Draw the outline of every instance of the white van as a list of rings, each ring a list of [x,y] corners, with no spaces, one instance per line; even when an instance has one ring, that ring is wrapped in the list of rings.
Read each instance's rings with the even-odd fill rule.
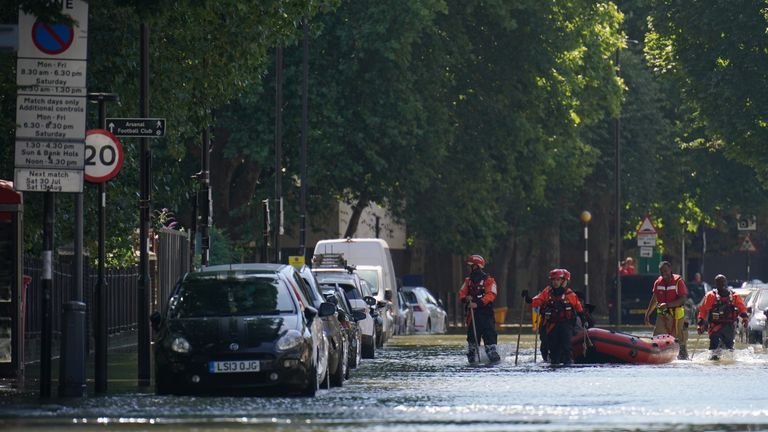
[[[364,266],[380,266],[382,270],[382,280],[380,284],[375,281],[369,281],[374,287],[374,297],[378,300],[391,302],[393,306],[392,311],[396,323],[399,310],[399,303],[397,293],[397,282],[389,247],[385,240],[373,238],[350,238],[346,239],[334,239],[322,240],[317,243],[314,250],[314,255],[335,253],[342,254],[349,265]]]

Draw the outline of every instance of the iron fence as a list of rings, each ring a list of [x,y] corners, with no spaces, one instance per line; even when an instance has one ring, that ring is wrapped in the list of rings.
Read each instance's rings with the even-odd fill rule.
[[[187,233],[163,229],[157,235],[157,265],[152,267],[152,300],[156,310],[163,310],[176,281],[189,270],[189,238]],[[137,296],[139,275],[138,266],[126,268],[107,268],[105,274],[106,283],[107,329],[109,335],[137,329],[138,303]],[[39,338],[42,325],[41,297],[42,293],[42,259],[35,256],[24,256],[24,274],[32,278],[25,292],[25,335],[27,339]],[[71,300],[74,287],[73,267],[71,263],[55,260],[53,264],[53,286],[51,302],[51,318],[54,338],[58,340],[61,330],[61,316],[63,303]],[[92,333],[92,306],[98,279],[96,268],[92,268],[86,263],[84,270],[83,300],[86,304],[86,319],[88,332]]]

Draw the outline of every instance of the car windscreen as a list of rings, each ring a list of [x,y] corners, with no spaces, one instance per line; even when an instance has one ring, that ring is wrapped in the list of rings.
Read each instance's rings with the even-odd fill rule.
[[[285,313],[296,313],[296,306],[287,287],[278,279],[270,277],[202,277],[185,280],[170,303],[169,317],[180,318],[229,316],[274,315]]]
[[[374,295],[378,294],[379,290],[378,281],[378,271],[374,270],[370,270],[364,269],[362,270],[358,269],[357,272],[359,276],[369,283],[371,290]]]
[[[652,295],[652,288],[657,276],[649,276],[641,275],[639,276],[626,276],[621,278],[622,290],[622,302],[634,301],[638,300],[641,302],[648,302]]]
[[[409,304],[418,304],[418,300],[416,296],[413,292],[409,291],[404,291],[402,293],[406,300]]]

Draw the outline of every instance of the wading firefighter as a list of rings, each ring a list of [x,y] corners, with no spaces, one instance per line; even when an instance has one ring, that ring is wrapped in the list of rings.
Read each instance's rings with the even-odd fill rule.
[[[677,338],[680,345],[679,359],[687,359],[687,334],[684,304],[687,298],[687,288],[681,276],[672,273],[671,264],[667,261],[662,261],[659,265],[660,274],[653,286],[651,299],[645,314],[645,324],[650,325],[650,316],[655,308],[657,314],[653,334],[655,336],[661,334],[669,334]]]
[[[476,363],[479,358],[477,350],[482,339],[488,359],[492,363],[500,362],[500,356],[497,350],[497,336],[493,308],[493,303],[497,295],[497,286],[495,280],[484,271],[485,261],[481,255],[470,255],[466,262],[470,269],[469,276],[464,279],[459,295],[466,305],[467,319],[466,317],[468,350],[467,356],[470,363]]]
[[[697,328],[698,333],[701,334],[706,330],[709,336],[709,350],[716,350],[722,347],[731,350],[733,349],[737,322],[740,317],[746,327],[749,318],[746,306],[740,296],[727,287],[727,278],[719,273],[715,278],[715,289],[706,293],[698,313]],[[713,352],[711,359],[716,360],[719,356]]]
[[[554,269],[549,274],[550,284],[531,300],[528,296],[527,291],[523,291],[523,295],[528,303],[534,308],[539,308],[541,326],[542,356],[553,364],[572,364],[571,343],[577,316],[583,317],[583,307],[575,292],[565,286],[565,271],[561,269]]]

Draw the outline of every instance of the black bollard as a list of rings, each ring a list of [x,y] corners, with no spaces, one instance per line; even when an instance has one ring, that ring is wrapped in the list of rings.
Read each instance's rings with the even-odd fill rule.
[[[85,397],[87,392],[85,370],[86,363],[85,350],[85,340],[83,336],[85,332],[86,308],[85,302],[71,301],[63,304],[62,325],[61,356],[59,387],[59,397]]]

